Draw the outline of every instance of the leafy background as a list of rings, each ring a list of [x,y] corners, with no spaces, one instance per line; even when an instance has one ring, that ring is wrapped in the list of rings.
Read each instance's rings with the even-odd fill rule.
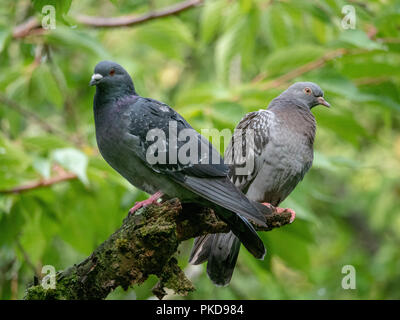
[[[326,1],[208,0],[201,6],[173,16],[126,28],[91,28],[75,23],[74,17],[80,14],[114,17],[126,14],[142,14],[153,8],[162,8],[177,2],[164,0],[62,1],[22,1],[3,0],[0,4],[0,239],[0,299],[20,299],[35,273],[40,274],[42,266],[51,264],[59,271],[86,257],[120,225],[130,205],[148,196],[130,186],[107,165],[97,151],[93,122],[92,103],[94,91],[88,84],[95,64],[104,59],[116,60],[129,71],[140,94],[166,102],[179,112],[198,130],[206,128],[233,129],[244,113],[267,107],[270,100],[295,81],[315,81],[322,87],[332,108],[317,107],[313,111],[318,123],[314,165],[309,173],[283,205],[297,210],[297,219],[293,224],[261,235],[269,250],[264,261],[255,260],[245,250],[241,251],[231,285],[225,288],[214,287],[206,276],[204,266],[192,267],[187,264],[191,241],[180,247],[179,262],[198,289],[184,299],[400,299],[400,91],[400,1]],[[54,30],[17,39],[12,34],[14,27],[34,15],[41,19],[41,6],[57,2],[57,24]],[[66,172],[76,173],[78,178],[16,194],[3,193],[15,187],[55,177]],[[144,284],[125,291],[117,289],[108,299],[148,299],[156,279],[152,278]],[[342,7],[348,4],[355,6],[357,17],[356,30],[345,30],[341,27]],[[356,290],[344,290],[341,286],[344,265],[353,265],[356,270]]]

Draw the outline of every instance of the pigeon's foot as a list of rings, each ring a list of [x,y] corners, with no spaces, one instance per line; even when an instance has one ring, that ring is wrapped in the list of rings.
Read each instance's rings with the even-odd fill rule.
[[[129,210],[129,214],[134,214],[134,212],[141,208],[145,207],[151,204],[153,204],[160,205],[158,201],[163,195],[164,194],[160,191],[159,191],[155,193],[147,199],[139,202],[136,202],[134,206]]]
[[[291,214],[291,217],[289,223],[291,223],[295,220],[296,214],[294,210],[289,208],[284,208],[276,207],[276,209],[277,213],[282,214],[282,213],[286,213],[287,212]]]
[[[279,214],[285,213],[287,212],[291,214],[290,222],[288,223],[292,223],[295,220],[296,214],[294,210],[289,208],[285,208],[275,207],[269,203],[261,203],[264,205],[272,209],[273,210],[277,210],[275,211]]]

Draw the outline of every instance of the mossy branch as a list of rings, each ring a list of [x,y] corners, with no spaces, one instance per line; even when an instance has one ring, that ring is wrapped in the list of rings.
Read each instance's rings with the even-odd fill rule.
[[[120,286],[126,290],[131,285],[143,283],[152,273],[160,279],[152,292],[161,299],[165,294],[164,288],[169,288],[178,294],[185,295],[194,290],[194,287],[177,264],[177,260],[173,257],[181,241],[205,234],[229,232],[228,226],[215,215],[212,210],[192,205],[183,205],[176,199],[172,199],[158,206],[153,205],[140,210],[134,215],[129,215],[125,218],[121,227],[116,231],[91,254],[88,258],[64,271],[56,273],[56,289],[46,289],[40,284],[29,286],[26,292],[25,299],[29,300],[36,299],[44,300],[49,299],[104,299],[111,291]],[[266,215],[268,228],[255,225],[256,229],[266,231],[289,223],[291,214],[286,212],[281,214],[268,210]]]

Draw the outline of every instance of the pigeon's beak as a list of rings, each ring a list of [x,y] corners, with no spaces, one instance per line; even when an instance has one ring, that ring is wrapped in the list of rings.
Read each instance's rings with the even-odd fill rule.
[[[330,104],[321,96],[317,98],[318,103],[321,105],[323,105],[329,108],[330,108]]]
[[[89,84],[90,86],[97,85],[103,77],[101,74],[96,73],[92,75],[91,80]]]

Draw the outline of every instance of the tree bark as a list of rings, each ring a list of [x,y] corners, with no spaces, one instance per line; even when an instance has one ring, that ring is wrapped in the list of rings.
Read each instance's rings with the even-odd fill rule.
[[[152,205],[138,211],[133,215],[128,215],[124,220],[122,226],[105,241],[84,261],[56,274],[56,289],[46,289],[39,283],[29,286],[26,292],[25,299],[29,300],[66,299],[70,300],[81,299],[104,299],[111,291],[120,286],[126,290],[129,286],[143,283],[152,273],[158,277],[159,281],[153,289],[153,293],[160,299],[166,294],[164,288],[172,289],[176,294],[185,295],[196,289],[178,266],[177,261],[174,257],[180,242],[205,234],[230,232],[227,224],[218,218],[211,209],[204,208],[191,204],[182,206],[178,199],[172,199],[160,205]],[[290,223],[291,214],[286,212],[279,214],[274,210],[266,209],[267,228],[253,224],[257,230],[268,231],[272,229]]]

